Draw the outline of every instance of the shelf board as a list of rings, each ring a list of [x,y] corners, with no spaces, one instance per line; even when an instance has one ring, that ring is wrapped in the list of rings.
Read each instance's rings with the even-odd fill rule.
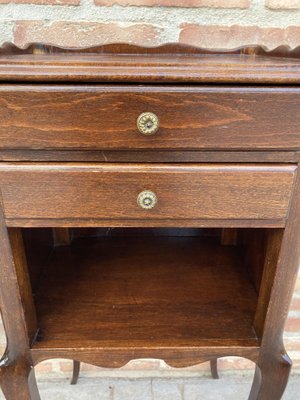
[[[35,298],[41,338],[33,344],[33,351],[40,351],[48,349],[135,349],[179,349],[209,347],[258,347],[259,343],[252,324],[257,300],[257,295],[242,264],[235,247],[221,246],[212,240],[199,237],[109,237],[98,239],[76,239],[71,246],[57,247],[41,278]]]

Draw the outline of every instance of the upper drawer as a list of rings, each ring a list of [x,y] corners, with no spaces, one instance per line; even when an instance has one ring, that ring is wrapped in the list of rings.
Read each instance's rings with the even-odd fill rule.
[[[19,164],[1,163],[0,168],[0,183],[7,225],[21,225],[25,222],[25,226],[38,226],[48,219],[50,227],[61,222],[80,226],[85,219],[87,225],[110,226],[118,225],[131,226],[206,226],[209,222],[215,226],[223,225],[225,219],[234,227],[239,220],[248,220],[248,225],[253,221],[261,221],[261,225],[283,226],[287,215],[296,166],[290,165],[262,165],[188,164],[184,165],[172,164],[76,164]]]
[[[300,88],[268,88],[184,86],[152,86],[84,85],[71,86],[39,85],[1,85],[0,90],[0,148],[7,149],[168,149],[300,149]],[[144,135],[137,129],[137,118],[144,112],[155,113],[159,120],[159,129],[154,135]]]

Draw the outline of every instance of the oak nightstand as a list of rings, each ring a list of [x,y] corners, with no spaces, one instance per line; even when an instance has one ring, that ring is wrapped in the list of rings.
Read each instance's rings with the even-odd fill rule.
[[[298,171],[300,144],[300,63],[295,54],[284,49],[269,54],[255,47],[229,53],[215,53],[173,45],[150,49],[113,45],[81,52],[33,45],[23,52],[11,46],[4,48],[0,57],[0,185],[1,196],[0,265],[0,304],[8,340],[7,349],[0,363],[2,390],[8,400],[39,400],[33,367],[41,361],[52,358],[66,358],[105,367],[120,367],[132,359],[157,357],[178,368],[210,360],[216,376],[216,359],[225,356],[240,356],[255,361],[257,368],[249,400],[280,400],[287,383],[291,362],[283,346],[282,335],[298,269],[300,245],[300,176]]]

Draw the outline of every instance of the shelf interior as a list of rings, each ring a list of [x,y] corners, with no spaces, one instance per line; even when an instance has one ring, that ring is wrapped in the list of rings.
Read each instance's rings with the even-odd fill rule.
[[[127,235],[123,236],[92,238],[75,238],[70,246],[60,246],[55,248],[37,283],[34,296],[40,333],[33,345],[33,349],[74,347],[87,348],[135,348],[223,346],[258,346],[258,340],[253,326],[253,322],[257,303],[257,293],[243,264],[242,259],[236,246],[222,246],[216,237],[160,236]]]

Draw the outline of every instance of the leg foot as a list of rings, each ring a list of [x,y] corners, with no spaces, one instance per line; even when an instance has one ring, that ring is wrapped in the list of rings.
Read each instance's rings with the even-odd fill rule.
[[[252,385],[251,390],[249,397],[249,400],[256,400],[261,386],[261,373],[260,369],[256,364],[255,371],[255,372]]]
[[[19,364],[15,364],[3,368],[0,372],[0,381],[2,390],[6,400],[40,400],[38,388],[36,382],[35,375],[33,367],[25,365]]]
[[[215,379],[219,379],[218,368],[218,367],[217,363],[218,359],[213,359],[215,360],[210,360],[210,365],[212,378]]]
[[[287,354],[282,354],[276,360],[273,356],[268,359],[258,363],[260,364],[256,367],[254,379],[249,398],[249,400],[280,400],[285,390],[288,380],[290,371],[292,364]]]
[[[71,385],[76,385],[78,381],[80,370],[80,362],[75,360],[73,360],[73,375],[71,381]]]

